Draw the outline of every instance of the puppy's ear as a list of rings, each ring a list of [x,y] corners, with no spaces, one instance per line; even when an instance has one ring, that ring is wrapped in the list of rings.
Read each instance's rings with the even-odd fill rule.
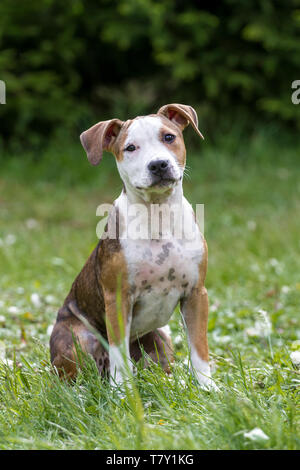
[[[80,135],[80,139],[83,147],[87,154],[88,159],[92,165],[98,165],[102,158],[103,150],[110,150],[115,140],[118,135],[121,128],[123,122],[118,119],[111,119],[111,120],[99,122],[84,132]]]
[[[180,127],[181,131],[190,124],[191,124],[193,128],[200,137],[204,139],[203,135],[201,133],[198,128],[198,119],[196,111],[192,107],[188,105],[180,104],[170,104],[162,106],[158,111],[157,114],[160,114],[166,117]]]

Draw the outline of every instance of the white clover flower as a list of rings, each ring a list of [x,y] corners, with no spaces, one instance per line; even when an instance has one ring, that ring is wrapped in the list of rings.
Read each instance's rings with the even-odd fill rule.
[[[56,266],[61,266],[65,264],[63,263],[65,263],[63,258],[58,257],[54,257],[51,259],[51,263]]]
[[[38,308],[41,307],[42,304],[41,303],[40,297],[38,293],[32,293],[30,299],[31,297],[31,301],[34,306],[34,307]]]
[[[13,368],[14,364],[14,361],[10,359],[6,358],[5,358],[3,362],[4,362],[8,367]]]
[[[232,338],[228,335],[223,335],[225,336],[220,336],[218,341],[222,344],[226,344],[230,342]]]
[[[272,325],[269,317],[267,312],[261,309],[257,312],[261,315],[261,319],[255,321],[254,326],[250,327],[245,330],[246,334],[251,337],[268,337],[271,333],[272,329]]]
[[[5,243],[8,245],[13,245],[16,241],[16,236],[13,234],[8,234],[5,238]]]
[[[245,331],[247,335],[247,336],[251,337],[255,337],[259,336],[259,331],[254,327],[248,327],[250,328],[246,328]]]
[[[30,218],[25,221],[25,223],[27,228],[31,230],[32,229],[34,229],[38,227],[39,226],[39,222],[36,219]]]
[[[4,341],[0,341],[0,360],[4,360],[6,356],[6,347]]]
[[[10,367],[13,367],[14,363],[12,360],[7,358],[6,355],[6,347],[4,342],[2,341],[0,341],[0,361],[1,361],[5,364]]]
[[[45,299],[46,303],[51,304],[55,303],[56,302],[56,298],[52,295],[50,294],[46,296]]]
[[[7,309],[9,313],[16,314],[20,313],[20,309],[16,306],[9,306],[11,307],[7,307],[9,308]]]
[[[181,335],[177,335],[174,339],[173,341],[175,345],[178,345],[182,343],[182,339]]]
[[[250,220],[247,222],[247,226],[250,231],[254,231],[255,230],[257,225],[255,221],[251,220]]]
[[[214,331],[212,334],[213,338],[215,342],[221,344],[225,344],[231,341],[231,337],[229,335],[225,335],[221,336],[220,335],[218,331]]]
[[[300,367],[300,350],[296,351],[293,351],[290,355],[291,360],[294,366],[299,367]]]
[[[283,265],[275,258],[271,258],[268,260],[269,266],[271,266],[273,268],[276,274],[280,274],[282,271]]]
[[[269,438],[261,429],[256,427],[257,428],[252,429],[251,431],[247,432],[244,433],[244,437],[253,441],[265,441],[269,440]]]
[[[211,304],[209,308],[211,312],[213,312],[217,311],[220,305],[220,302],[218,301],[216,301],[212,304]]]
[[[272,324],[268,314],[265,310],[262,309],[258,310],[262,318],[262,322],[264,329],[264,336],[268,336],[271,334],[272,328]]]
[[[256,263],[254,263],[250,265],[250,267],[251,271],[255,272],[259,272],[260,270],[260,266]]]
[[[282,285],[281,292],[285,294],[286,294],[290,291],[290,287],[285,285],[283,287]]]

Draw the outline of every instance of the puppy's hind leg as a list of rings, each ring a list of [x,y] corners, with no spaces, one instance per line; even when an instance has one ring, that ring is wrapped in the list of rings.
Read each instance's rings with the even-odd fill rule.
[[[52,365],[56,368],[61,379],[65,377],[69,380],[76,379],[78,366],[84,367],[84,359],[80,353],[80,349],[85,353],[91,354],[96,363],[99,373],[103,375],[109,368],[109,360],[107,352],[97,339],[94,334],[85,327],[82,322],[72,315],[63,315],[62,319],[57,321],[52,332],[50,340],[50,352]]]
[[[173,347],[172,343],[171,338],[167,332],[165,327],[155,330],[134,341],[130,346],[130,353],[132,358],[137,362],[142,358],[142,348],[155,363],[159,362],[161,366],[165,372],[170,373],[170,364],[174,362],[173,351]],[[145,367],[149,366],[147,359],[145,359]]]

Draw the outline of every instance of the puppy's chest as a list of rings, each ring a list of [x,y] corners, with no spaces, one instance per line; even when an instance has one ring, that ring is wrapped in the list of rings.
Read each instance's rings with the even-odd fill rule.
[[[129,281],[134,304],[133,315],[133,329],[139,333],[144,333],[167,323],[180,298],[188,295],[191,290],[197,282],[199,274],[199,264],[202,258],[203,250],[202,240],[192,249],[188,249],[185,240],[172,239],[166,240],[128,240],[122,243],[128,267]]]
[[[191,250],[187,249],[183,240],[169,239],[171,240],[145,240],[131,241],[127,242],[125,249],[125,256],[127,261],[129,274],[130,284],[140,293],[155,290],[163,293],[168,289],[175,288],[179,291],[182,292],[190,287],[197,281],[198,273],[198,268],[202,252],[201,247]]]

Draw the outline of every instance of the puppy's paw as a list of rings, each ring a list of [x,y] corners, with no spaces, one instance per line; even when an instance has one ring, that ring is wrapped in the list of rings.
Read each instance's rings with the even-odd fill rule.
[[[204,365],[206,366],[200,369],[192,370],[192,374],[193,372],[195,377],[196,378],[199,385],[203,390],[210,391],[219,392],[220,390],[211,376],[211,372],[208,363]]]
[[[203,374],[201,378],[197,377],[200,388],[206,391],[211,392],[220,392],[220,388],[219,388],[211,377],[204,377]]]
[[[110,380],[110,386],[112,390],[113,394],[121,400],[126,398],[127,394],[131,392],[132,388],[132,382],[129,377],[125,377],[121,374],[116,377],[113,378],[111,375]]]
[[[111,386],[113,394],[115,397],[116,398],[122,400],[120,401],[125,400],[126,396],[126,391],[123,386],[119,386],[113,385]]]
[[[192,349],[191,356],[191,360],[190,369],[192,374],[198,382],[199,385],[202,389],[210,391],[217,391],[219,390],[217,386],[211,376],[211,370],[210,365],[208,361],[204,360],[198,355],[196,351]]]

